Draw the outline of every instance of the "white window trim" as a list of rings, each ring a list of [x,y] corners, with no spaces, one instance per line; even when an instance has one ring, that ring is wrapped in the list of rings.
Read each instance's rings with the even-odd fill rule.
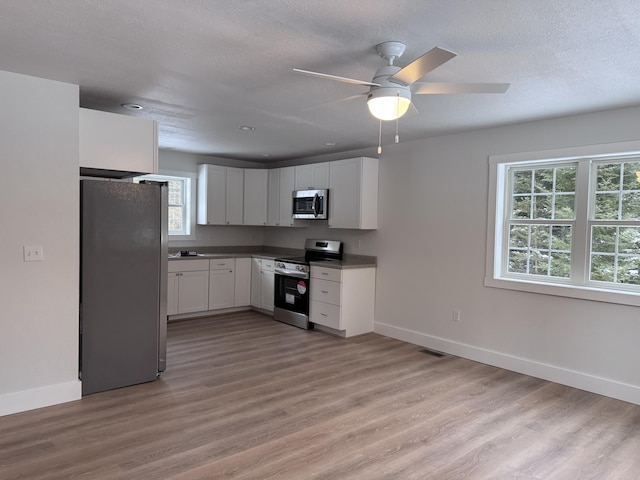
[[[197,174],[193,172],[189,172],[168,170],[162,170],[155,174],[144,175],[142,178],[151,178],[160,176],[186,178],[190,180],[188,189],[186,189],[185,196],[186,216],[189,222],[188,227],[189,234],[184,235],[175,235],[173,234],[169,236],[169,241],[174,242],[172,241],[192,240],[196,238],[196,197],[195,193],[197,178]]]
[[[621,142],[562,148],[533,152],[493,155],[489,157],[488,223],[487,234],[485,274],[484,286],[588,300],[636,306],[640,306],[640,294],[621,290],[609,290],[605,288],[584,285],[538,282],[536,280],[501,277],[501,262],[503,246],[503,209],[507,204],[504,197],[500,203],[498,198],[507,194],[505,186],[507,181],[505,164],[520,162],[547,162],[551,160],[566,161],[574,161],[598,159],[602,160],[608,157],[635,156],[640,155],[640,141]]]

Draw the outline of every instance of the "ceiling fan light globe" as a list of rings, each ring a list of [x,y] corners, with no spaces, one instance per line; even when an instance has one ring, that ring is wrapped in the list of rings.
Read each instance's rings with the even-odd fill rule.
[[[380,96],[372,96],[368,99],[367,103],[370,113],[376,118],[385,121],[390,121],[402,117],[407,111],[411,102],[409,98],[395,94],[394,95]]]

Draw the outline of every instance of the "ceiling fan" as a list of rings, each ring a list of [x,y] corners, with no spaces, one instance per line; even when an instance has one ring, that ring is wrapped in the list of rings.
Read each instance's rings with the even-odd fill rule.
[[[433,48],[403,68],[394,65],[394,61],[402,56],[406,48],[406,44],[396,41],[389,41],[378,44],[376,48],[379,55],[387,61],[387,65],[378,69],[371,82],[333,75],[294,68],[294,72],[310,76],[370,87],[369,91],[349,98],[367,96],[367,104],[372,115],[378,119],[386,121],[398,119],[406,113],[411,103],[411,94],[446,94],[469,93],[503,93],[509,88],[510,83],[415,83],[420,79],[436,68],[455,57],[456,53],[437,47]]]

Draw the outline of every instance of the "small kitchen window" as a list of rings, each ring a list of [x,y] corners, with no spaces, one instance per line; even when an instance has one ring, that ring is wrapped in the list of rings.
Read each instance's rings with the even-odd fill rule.
[[[191,188],[192,180],[190,176],[172,175],[163,175],[147,175],[136,177],[133,181],[137,183],[142,180],[148,180],[159,181],[168,183],[168,234],[173,237],[178,236],[189,237],[191,233],[193,222],[192,215]]]

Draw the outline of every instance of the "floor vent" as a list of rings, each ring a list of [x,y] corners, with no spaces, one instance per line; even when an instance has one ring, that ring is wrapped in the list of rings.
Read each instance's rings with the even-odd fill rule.
[[[445,354],[434,350],[428,349],[424,348],[426,349],[421,350],[420,352],[434,357],[441,358],[445,356]]]

